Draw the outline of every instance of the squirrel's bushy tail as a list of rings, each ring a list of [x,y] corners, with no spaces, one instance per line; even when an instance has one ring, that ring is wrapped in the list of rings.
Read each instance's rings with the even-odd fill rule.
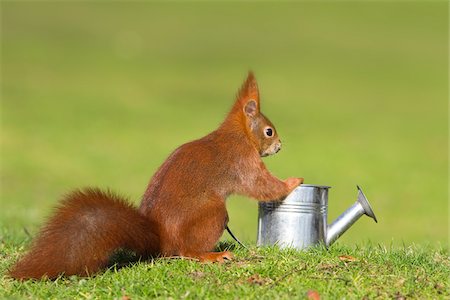
[[[143,216],[130,204],[124,199],[110,192],[105,192],[95,188],[74,191],[65,197],[53,215],[34,241],[29,252],[14,265],[9,273],[11,277],[18,279],[43,278],[41,277],[54,278],[61,274],[72,275],[89,276],[107,266],[108,260],[112,253],[119,248],[125,248],[135,251],[138,255],[146,257],[157,254],[159,249],[159,238],[154,227],[150,223],[148,219]]]

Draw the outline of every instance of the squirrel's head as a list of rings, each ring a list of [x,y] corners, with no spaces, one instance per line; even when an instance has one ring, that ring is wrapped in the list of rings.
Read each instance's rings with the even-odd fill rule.
[[[241,126],[244,126],[247,135],[251,142],[257,150],[261,157],[272,155],[278,152],[281,148],[281,141],[273,124],[260,111],[260,103],[259,92],[256,80],[252,72],[249,72],[248,76],[238,93],[236,102],[231,112],[229,117],[239,122]]]

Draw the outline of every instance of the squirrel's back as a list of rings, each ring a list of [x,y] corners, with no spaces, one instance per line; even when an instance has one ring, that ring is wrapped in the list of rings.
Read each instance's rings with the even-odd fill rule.
[[[169,209],[168,204],[173,202],[173,208],[179,207],[184,202],[188,201],[194,204],[196,199],[201,203],[203,198],[208,199],[211,194],[225,198],[235,190],[234,186],[241,184],[246,179],[244,174],[248,173],[245,169],[252,159],[246,152],[246,146],[242,145],[245,140],[244,138],[236,138],[236,134],[225,132],[215,131],[204,137],[185,144],[177,148],[167,159],[153,176],[144,195],[140,208],[141,213],[148,215],[155,205],[162,204]]]
[[[147,256],[158,253],[159,239],[149,221],[124,199],[109,191],[105,192],[95,188],[74,191],[66,196],[37,237],[30,250],[13,268],[10,272],[10,276],[17,279],[40,278],[45,277],[54,278],[61,274],[87,276],[106,266],[111,255],[117,248],[125,248],[135,251],[138,255]]]

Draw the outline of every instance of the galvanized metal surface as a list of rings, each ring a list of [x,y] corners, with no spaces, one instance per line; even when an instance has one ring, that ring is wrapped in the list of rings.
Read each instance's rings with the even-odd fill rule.
[[[368,215],[376,221],[375,215],[361,189],[358,186],[358,200],[329,226],[327,224],[328,190],[329,186],[304,184],[297,188],[284,200],[280,202],[259,202],[258,231],[257,242],[258,246],[271,245],[277,245],[282,248],[291,247],[299,249],[304,249],[310,246],[317,245],[321,243],[329,246],[337,239],[355,222],[364,214]]]
[[[259,205],[258,232],[257,243],[259,246],[266,245],[278,245],[283,248],[288,247],[293,247],[298,249],[302,249],[307,247],[324,241],[326,232],[327,220],[327,207],[328,191],[329,187],[325,186],[309,185],[302,185],[297,188],[282,202],[261,202]]]
[[[339,216],[332,224],[327,227],[327,231],[325,244],[328,246],[332,244],[335,241],[349,228],[363,215],[365,214],[373,219],[376,223],[377,221],[376,217],[367,199],[359,186],[357,186],[358,191],[358,195],[357,200],[352,206]]]

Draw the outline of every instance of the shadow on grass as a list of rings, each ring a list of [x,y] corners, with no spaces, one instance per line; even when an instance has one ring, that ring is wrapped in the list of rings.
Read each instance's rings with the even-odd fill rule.
[[[118,270],[122,268],[131,266],[139,262],[146,261],[150,261],[154,258],[145,258],[138,255],[134,252],[130,250],[126,249],[117,249],[110,257],[108,263],[107,268],[114,268],[118,269]]]
[[[146,261],[150,261],[156,258],[148,258],[142,257],[138,255],[134,252],[130,250],[126,249],[117,249],[110,257],[108,263],[107,268],[114,268],[119,269],[131,266],[137,263]],[[223,251],[232,251],[244,248],[234,241],[221,241],[215,246],[214,251],[222,252]]]
[[[215,251],[221,252],[222,251],[233,251],[238,249],[242,249],[243,247],[238,244],[237,242],[233,241],[220,241],[216,246],[214,250]]]

